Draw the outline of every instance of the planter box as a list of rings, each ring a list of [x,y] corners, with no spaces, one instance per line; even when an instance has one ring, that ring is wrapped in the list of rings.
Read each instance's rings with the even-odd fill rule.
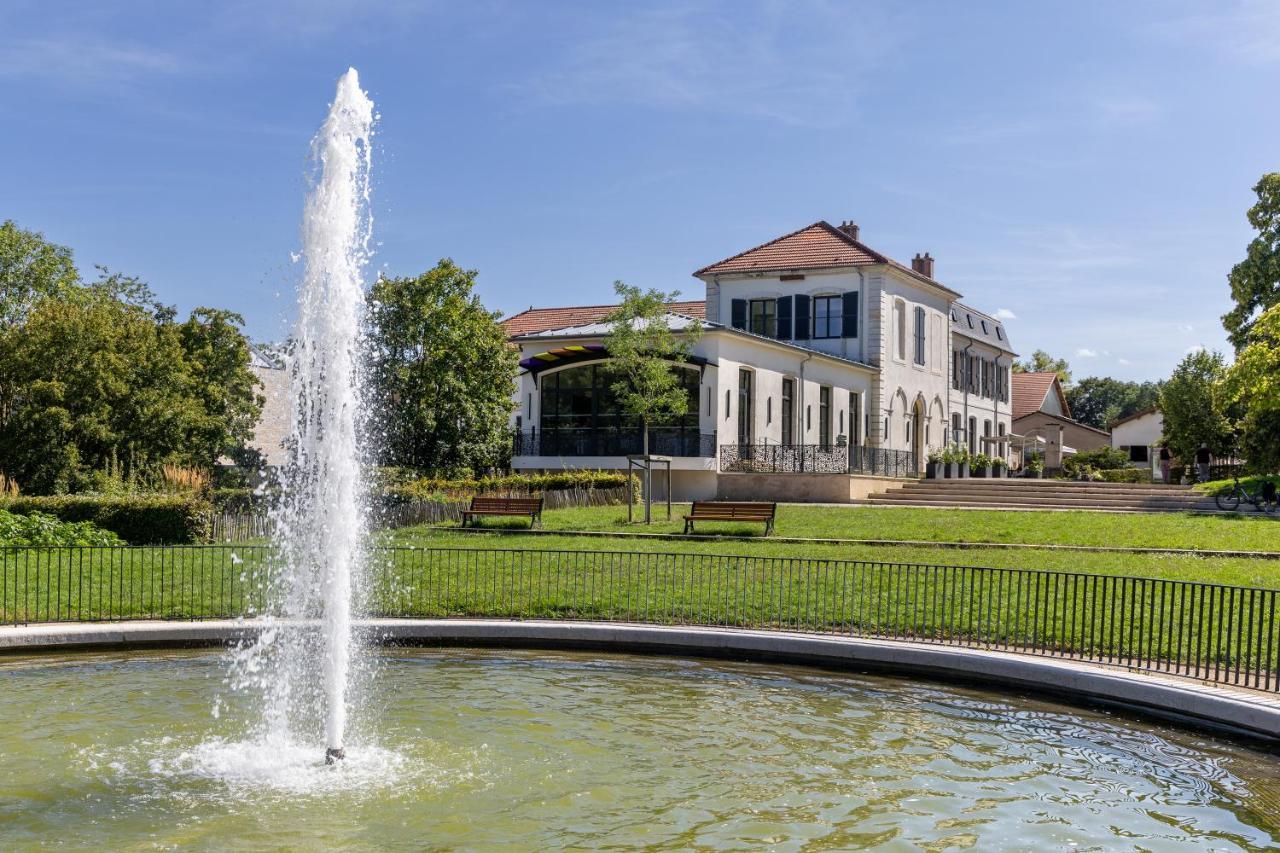
[[[925,473],[927,479],[936,479],[944,476],[944,465],[940,462],[927,462]]]
[[[970,462],[964,462],[959,464],[960,471],[958,476],[961,478],[966,478],[970,477]]]
[[[973,469],[973,476],[979,478],[992,478],[996,476],[994,472],[995,469],[989,466],[984,466]]]

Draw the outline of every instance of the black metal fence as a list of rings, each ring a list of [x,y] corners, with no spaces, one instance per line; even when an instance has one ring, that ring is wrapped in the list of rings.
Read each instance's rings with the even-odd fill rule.
[[[639,430],[617,431],[578,429],[561,430],[530,430],[514,433],[513,454],[517,456],[614,456],[637,455],[644,452],[643,434]],[[715,455],[716,440],[715,433],[707,434],[680,428],[654,428],[649,431],[649,453],[677,457],[711,457]]]
[[[865,446],[757,444],[728,444],[720,446],[720,467],[722,471],[760,473],[852,473],[899,477],[918,477],[917,461],[914,452]]]
[[[389,617],[558,618],[769,629],[891,639],[998,650],[1111,664],[1269,691],[1280,691],[1277,613],[1280,590],[1071,572],[692,554],[433,548],[374,549],[361,590],[364,613]],[[0,618],[9,623],[146,619],[200,619],[248,616],[264,611],[275,566],[272,551],[266,547],[178,546],[123,548],[0,548]]]

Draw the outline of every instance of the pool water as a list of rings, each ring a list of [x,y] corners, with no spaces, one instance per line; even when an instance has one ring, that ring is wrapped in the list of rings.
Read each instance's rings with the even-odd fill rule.
[[[617,655],[511,651],[388,649],[375,652],[376,671],[343,764],[326,768],[316,744],[255,742],[245,734],[248,709],[227,692],[225,654],[217,650],[0,658],[0,849],[176,847],[262,849],[548,848],[557,846],[672,849],[1056,849],[1251,850],[1280,844],[1280,768],[1275,757],[1196,733],[1036,700],[897,678],[842,674],[798,667]]]

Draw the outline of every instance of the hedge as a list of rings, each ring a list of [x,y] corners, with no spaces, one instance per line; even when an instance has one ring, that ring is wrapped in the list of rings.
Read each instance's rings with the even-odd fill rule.
[[[20,497],[0,503],[0,508],[19,514],[44,513],[67,522],[90,522],[100,528],[113,532],[130,544],[181,544],[207,541],[211,525],[212,507],[208,502],[191,496],[171,495],[146,495],[106,496],[77,494],[71,495]]]
[[[1146,469],[1134,468],[1120,468],[1116,469],[1103,469],[1098,472],[1101,476],[1103,481],[1114,483],[1133,483],[1138,484],[1151,482],[1151,475]]]
[[[588,490],[625,488],[627,484],[627,475],[623,473],[589,470],[577,470],[546,474],[512,475],[498,477],[446,479],[442,478],[422,478],[408,483],[386,487],[384,494],[394,500],[429,500],[444,495],[479,494],[495,492],[521,492],[526,493],[580,489]]]
[[[0,508],[0,547],[24,546],[47,547],[88,546],[118,546],[125,543],[114,533],[100,528],[90,522],[67,522],[43,513],[16,514]]]

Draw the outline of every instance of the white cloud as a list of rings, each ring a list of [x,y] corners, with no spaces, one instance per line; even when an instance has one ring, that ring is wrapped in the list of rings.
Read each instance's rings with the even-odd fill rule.
[[[1117,358],[1117,363],[1122,366],[1128,366],[1133,363],[1128,359],[1123,357]]]
[[[1203,11],[1154,23],[1149,30],[1157,37],[1199,47],[1207,45],[1234,61],[1259,65],[1280,62],[1280,4],[1272,0],[1240,0],[1234,3],[1221,2],[1200,7]]]
[[[1207,351],[1207,349],[1204,345],[1196,344],[1187,348],[1184,353],[1186,355],[1191,355]]]
[[[688,109],[763,118],[799,126],[828,127],[846,124],[853,118],[859,98],[872,85],[874,72],[885,67],[899,45],[902,27],[894,26],[866,6],[818,2],[803,4],[765,4],[734,6],[732,15],[694,4],[663,8],[640,7],[626,14],[589,17],[577,13],[565,29],[569,34],[562,50],[547,50],[551,65],[518,86],[531,101],[554,105],[584,104],[638,105],[669,109]]]
[[[0,40],[0,77],[51,79],[64,84],[98,87],[116,84],[142,76],[173,73],[180,70],[180,63],[174,54],[134,44],[112,43],[97,38],[75,35]]]
[[[1076,350],[1075,355],[1076,357],[1085,358],[1093,358],[1098,356],[1098,352],[1088,348],[1081,348]]]
[[[1017,315],[1010,309],[1006,308],[998,308],[994,316],[998,319],[1006,321],[1015,320],[1017,319]]]

